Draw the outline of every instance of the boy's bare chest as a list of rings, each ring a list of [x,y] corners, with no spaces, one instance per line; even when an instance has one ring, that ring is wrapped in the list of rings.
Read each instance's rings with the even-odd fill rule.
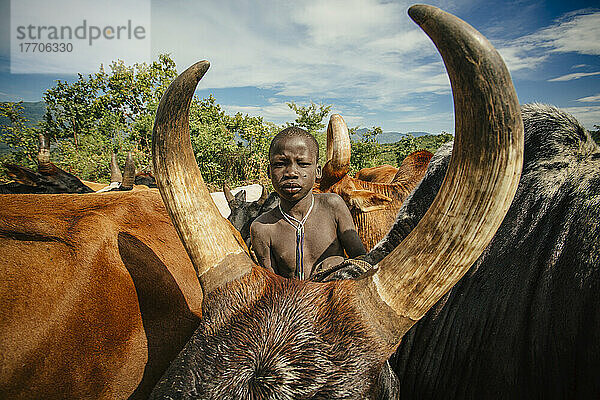
[[[302,245],[302,253],[305,275],[307,279],[314,264],[332,253],[339,253],[342,249],[337,237],[337,226],[332,218],[325,217],[317,215],[310,216],[305,225],[303,238],[298,237],[296,228],[283,219],[277,222],[277,226],[275,230],[276,234],[271,236],[271,251],[279,273],[284,276],[293,277],[296,270],[297,247]]]

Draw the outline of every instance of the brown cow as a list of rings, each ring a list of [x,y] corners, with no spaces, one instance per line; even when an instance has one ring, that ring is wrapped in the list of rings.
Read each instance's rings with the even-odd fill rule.
[[[361,279],[323,283],[286,279],[255,265],[234,239],[212,203],[195,161],[189,135],[188,116],[191,99],[198,83],[210,66],[207,61],[197,63],[181,74],[166,91],[159,105],[153,134],[154,168],[158,185],[177,230],[196,269],[204,294],[202,319],[198,329],[151,394],[152,398],[253,399],[374,399],[377,395],[377,378],[385,361],[395,350],[407,330],[457,282],[485,249],[501,222],[516,190],[523,159],[523,128],[518,101],[507,70],[499,55],[484,37],[460,20],[433,7],[416,5],[409,12],[438,45],[448,69],[457,107],[457,142],[444,184],[431,207],[411,234]]]
[[[350,210],[360,238],[368,251],[374,247],[385,235],[390,229],[403,202],[420,181],[424,175],[433,153],[426,151],[417,151],[407,156],[399,168],[384,166],[359,171],[356,178],[349,175],[351,146],[347,127],[342,117],[338,113],[331,116],[327,131],[327,152],[328,160],[323,169],[322,178],[316,186],[316,191],[337,193],[343,198]],[[359,179],[358,176],[372,178],[369,180]],[[393,179],[388,178],[391,172],[394,172]],[[389,179],[388,183],[379,183]]]
[[[91,193],[93,190],[76,177],[60,168],[50,162],[50,148],[49,137],[44,133],[39,133],[39,144],[37,160],[38,164],[37,172],[29,168],[20,166],[15,164],[5,163],[4,166],[7,171],[7,175],[15,181],[0,185],[0,193],[4,194],[19,193],[37,193],[41,194],[62,193]]]
[[[398,168],[387,164],[382,165],[368,168],[364,168],[360,170],[355,174],[355,178],[360,180],[377,183],[391,183],[398,172]]]
[[[201,311],[202,292],[191,263],[174,229],[157,190],[142,189],[126,192],[80,195],[0,195],[0,299],[0,398],[105,398],[145,398],[156,382],[197,326]]]

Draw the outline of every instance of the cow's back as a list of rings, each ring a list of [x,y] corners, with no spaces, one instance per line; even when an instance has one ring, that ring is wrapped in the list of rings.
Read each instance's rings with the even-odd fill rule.
[[[108,398],[145,397],[197,326],[202,296],[193,268],[172,225],[156,190],[140,190],[135,192],[80,195],[0,195],[0,264],[2,280],[0,288],[0,398]]]

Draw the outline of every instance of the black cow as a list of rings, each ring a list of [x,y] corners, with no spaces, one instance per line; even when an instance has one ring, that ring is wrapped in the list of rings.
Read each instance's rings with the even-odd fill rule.
[[[482,398],[505,399],[600,399],[600,236],[600,149],[581,125],[570,115],[553,107],[537,104],[522,106],[522,113],[525,130],[524,167],[516,195],[506,217],[491,243],[466,275],[406,335],[390,362],[400,381],[400,397],[404,399],[478,399]],[[391,233],[363,259],[375,265],[414,228],[433,200],[441,184],[450,159],[451,147],[449,143],[436,153],[421,184],[405,202]]]
[[[136,185],[144,185],[150,188],[155,188],[157,187],[155,179],[151,172],[146,171],[143,171],[136,173],[134,181],[135,186]]]
[[[5,162],[4,166],[8,176],[15,181],[0,185],[0,194],[36,194],[79,193],[77,194],[93,193],[93,190],[84,184],[76,177],[51,163],[46,164],[45,169],[39,168],[39,173],[29,168]]]
[[[257,217],[277,207],[279,203],[279,195],[275,192],[268,194],[264,186],[262,192],[261,197],[255,201],[246,202],[246,194],[245,190],[240,190],[234,196],[228,186],[224,185],[223,191],[229,207],[231,211],[228,219],[231,223],[240,233],[247,247],[250,248],[250,226]]]

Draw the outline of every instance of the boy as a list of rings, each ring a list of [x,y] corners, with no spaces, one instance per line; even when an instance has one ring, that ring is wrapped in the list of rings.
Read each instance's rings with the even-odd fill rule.
[[[365,249],[356,232],[350,212],[341,197],[334,193],[313,194],[312,189],[316,179],[320,177],[321,169],[317,164],[319,151],[317,142],[312,135],[298,127],[289,127],[278,133],[272,140],[269,151],[269,173],[274,189],[280,195],[280,206],[258,217],[251,225],[251,243],[259,263],[264,267],[286,278],[309,279],[313,266],[331,257],[326,263],[338,264],[345,253],[352,258],[365,254]]]

